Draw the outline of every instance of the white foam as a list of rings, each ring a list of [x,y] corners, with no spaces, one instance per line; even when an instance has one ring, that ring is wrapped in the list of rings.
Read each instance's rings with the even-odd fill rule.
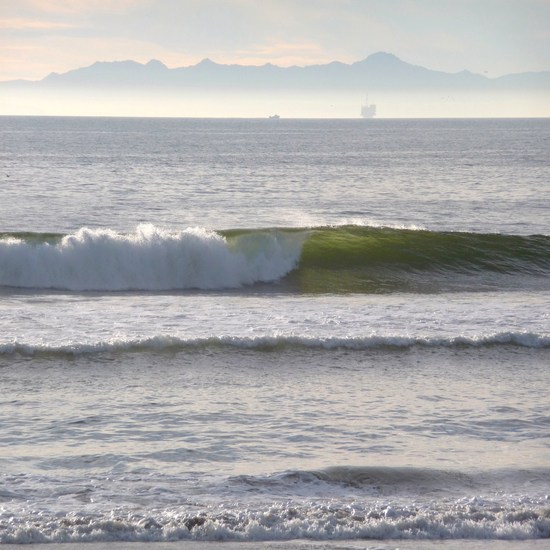
[[[107,229],[93,229],[85,228],[65,237],[57,244],[33,244],[13,238],[0,241],[0,285],[28,288],[66,289],[79,291],[90,290],[112,291],[135,290],[211,289],[234,288],[259,282],[269,282],[278,280],[294,268],[299,258],[303,237],[275,232],[257,233],[229,242],[220,234],[201,228],[189,228],[183,231],[171,232],[149,224],[138,226],[133,234],[123,234]]]
[[[214,541],[268,541],[302,539],[318,540],[389,539],[421,540],[440,539],[523,540],[548,538],[550,534],[550,521],[545,504],[534,502],[518,506],[484,503],[477,499],[475,503],[467,502],[434,503],[429,506],[419,506],[412,502],[408,505],[392,505],[388,503],[365,505],[359,502],[312,501],[308,502],[276,502],[263,507],[248,506],[240,508],[229,505],[220,507],[189,510],[182,508],[160,510],[156,509],[144,514],[121,510],[103,514],[62,514],[25,517],[18,516],[4,522],[4,528],[0,533],[0,543],[90,542],[95,541],[166,541],[189,540]]]

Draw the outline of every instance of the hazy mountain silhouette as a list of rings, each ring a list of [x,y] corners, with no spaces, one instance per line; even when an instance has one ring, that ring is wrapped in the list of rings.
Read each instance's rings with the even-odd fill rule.
[[[88,67],[72,70],[62,74],[52,73],[42,80],[34,82],[20,80],[1,83],[2,87],[28,87],[44,89],[117,89],[130,87],[151,90],[213,89],[218,90],[242,89],[255,90],[390,90],[398,91],[415,90],[461,90],[476,91],[528,89],[550,89],[550,71],[515,74],[492,78],[466,71],[451,73],[432,70],[404,62],[392,54],[380,52],[372,55],[361,61],[350,64],[335,62],[322,65],[298,66],[284,68],[269,64],[258,66],[224,65],[206,59],[192,66],[169,69],[160,61],[152,60],[144,65],[134,61],[97,62]]]

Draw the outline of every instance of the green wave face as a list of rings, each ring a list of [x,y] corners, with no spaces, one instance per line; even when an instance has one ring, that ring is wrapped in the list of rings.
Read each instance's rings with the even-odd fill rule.
[[[398,291],[435,292],[443,290],[499,287],[506,280],[508,286],[514,282],[519,285],[518,275],[533,277],[540,283],[547,282],[550,274],[550,236],[521,236],[490,234],[460,233],[348,226],[333,228],[321,228],[313,230],[303,247],[298,269],[290,276],[303,292],[350,292],[373,293]]]

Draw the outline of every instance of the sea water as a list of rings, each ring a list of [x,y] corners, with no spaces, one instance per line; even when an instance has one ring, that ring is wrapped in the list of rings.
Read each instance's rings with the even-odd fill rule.
[[[532,540],[550,538],[550,121],[544,120],[223,120],[1,117],[0,289],[0,541],[4,543],[117,541],[355,541],[359,539]]]

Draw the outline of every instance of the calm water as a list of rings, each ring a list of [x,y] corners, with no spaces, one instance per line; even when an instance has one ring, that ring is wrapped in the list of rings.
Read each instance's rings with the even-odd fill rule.
[[[0,542],[227,540],[239,541],[393,539],[540,539],[550,537],[550,120],[202,120],[0,117],[2,188],[0,207]]]

